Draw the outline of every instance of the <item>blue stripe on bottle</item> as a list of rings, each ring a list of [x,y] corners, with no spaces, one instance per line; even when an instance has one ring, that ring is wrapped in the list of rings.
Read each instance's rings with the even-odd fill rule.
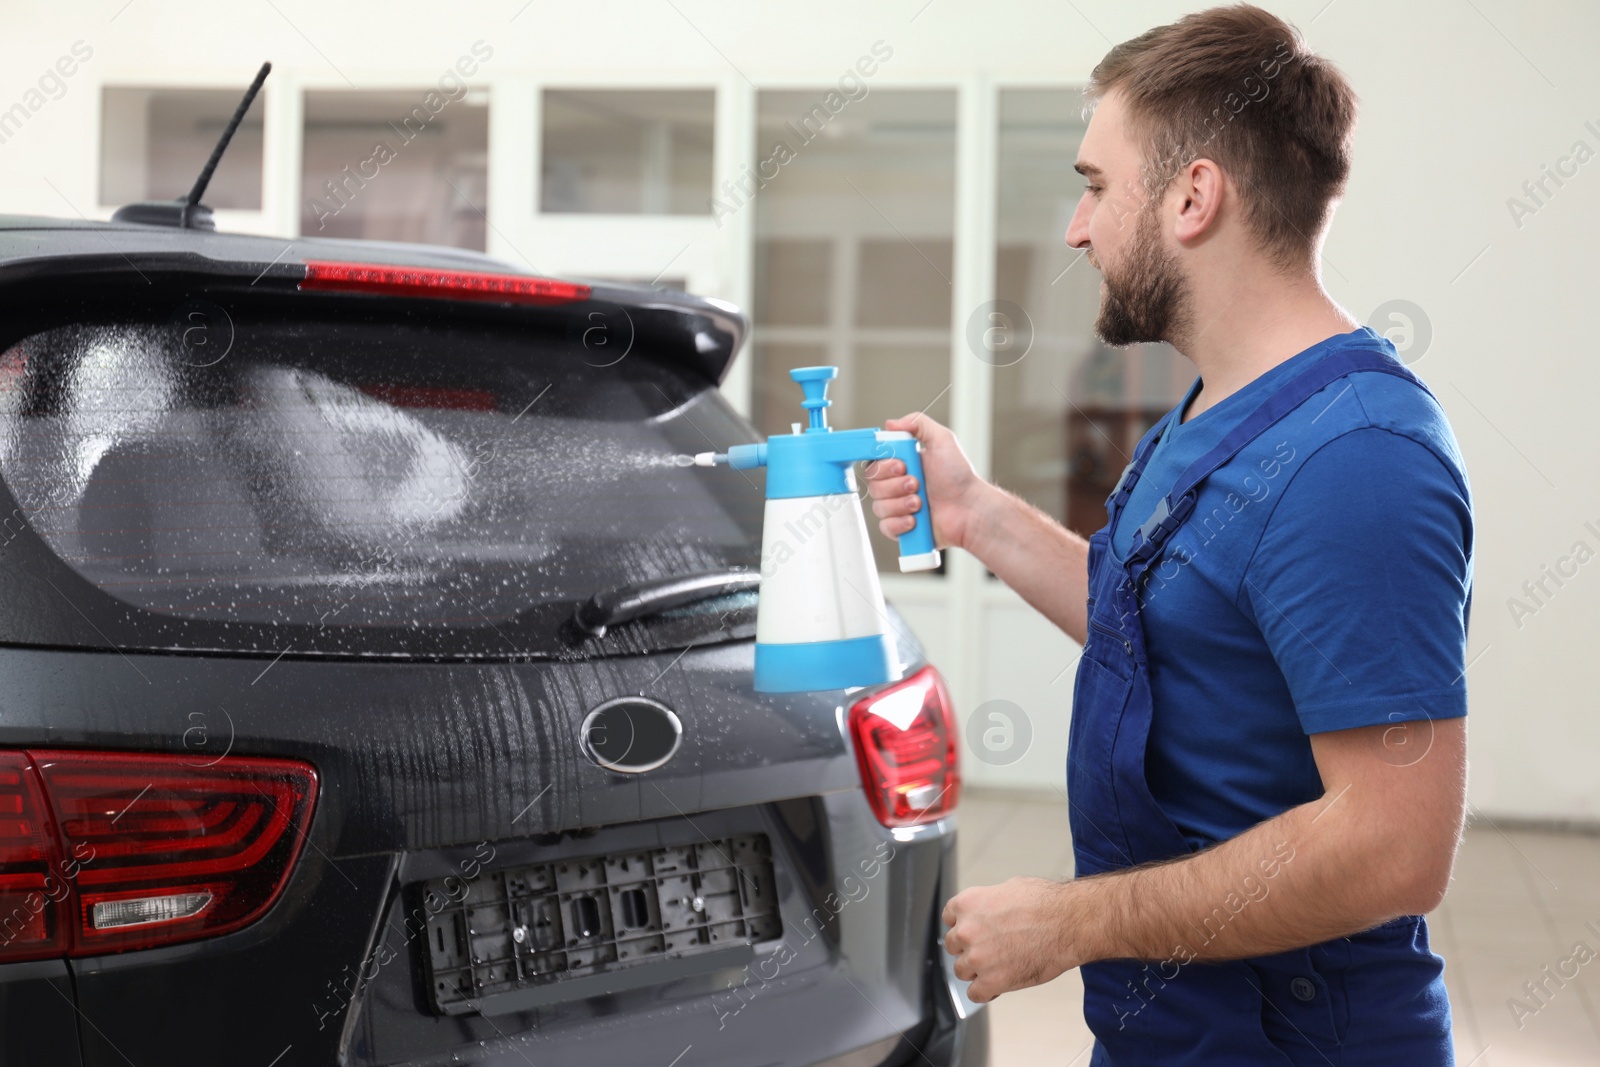
[[[757,643],[755,647],[754,687],[757,692],[792,692],[815,691],[874,685],[893,680],[897,675],[894,647],[889,634],[881,634],[864,637],[812,642],[780,643]]]

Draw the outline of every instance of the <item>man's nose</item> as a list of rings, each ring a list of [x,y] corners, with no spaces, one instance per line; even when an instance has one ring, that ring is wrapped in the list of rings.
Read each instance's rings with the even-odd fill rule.
[[[1082,198],[1076,209],[1065,234],[1065,242],[1069,247],[1077,249],[1087,249],[1089,245],[1088,221],[1090,212],[1086,207]]]

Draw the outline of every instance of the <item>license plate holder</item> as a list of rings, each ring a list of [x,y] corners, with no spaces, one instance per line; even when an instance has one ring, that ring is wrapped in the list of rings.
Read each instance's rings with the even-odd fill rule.
[[[653,984],[749,962],[755,945],[782,935],[770,838],[763,832],[680,845],[630,849],[585,857],[563,858],[482,873],[475,880],[437,879],[423,884],[423,898],[445,902],[429,919],[424,967],[433,1007],[439,1014],[498,1014]]]

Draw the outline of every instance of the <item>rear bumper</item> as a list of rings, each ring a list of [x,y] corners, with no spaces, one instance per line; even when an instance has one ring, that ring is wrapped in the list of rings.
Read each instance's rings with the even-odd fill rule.
[[[983,1067],[987,1062],[987,1012],[958,1004],[939,937],[938,915],[955,881],[954,819],[894,835],[876,822],[863,796],[855,791],[743,809],[695,813],[685,825],[711,837],[749,830],[758,817],[784,856],[779,876],[784,938],[762,945],[750,965],[522,1012],[445,1016],[429,1010],[403,914],[409,898],[403,888],[448,870],[456,859],[449,851],[330,860],[311,849],[280,905],[261,922],[235,934],[166,949],[70,961],[0,966],[0,1033],[32,1041],[29,1056],[2,1061],[98,1067],[127,1061],[208,1065],[238,1054],[284,1056],[284,1064],[390,1067],[454,1064],[641,1064],[689,1067],[898,1067]],[[602,830],[574,846],[602,851],[651,830],[647,823]],[[497,865],[520,863],[519,849],[547,848],[528,841],[501,842]],[[387,941],[393,950],[386,959],[374,950]]]
[[[921,1027],[915,1038],[905,1035],[890,1037],[808,1066],[813,1067],[935,1067],[987,1067],[989,1060],[989,1013],[983,1007],[963,1018],[950,1008],[947,1000],[946,1006],[932,1006],[929,1011],[933,1021],[931,1028]]]
[[[955,1019],[945,1031],[937,1032],[922,1051],[929,1061],[941,1067],[986,1067],[989,1062],[989,1014],[987,1009],[982,1009],[965,1019]]]
[[[0,967],[0,997],[5,1001],[0,1023],[0,1063],[28,1064],[32,1067],[81,1067],[85,1062],[79,1047],[77,1022],[71,999],[71,984],[62,961],[45,961]],[[806,1067],[875,1067],[879,1065],[928,1064],[932,1067],[986,1067],[989,1061],[988,1011],[984,1009],[960,1019],[947,995],[935,990],[934,996],[944,1000],[931,1006],[932,1027],[920,1023],[908,1037],[873,1038],[855,1049],[811,1063]],[[151,1026],[163,1047],[161,1062],[178,1065],[216,1063],[217,1048],[196,1044],[176,1019],[171,1026]],[[514,1034],[479,1047],[482,1063],[522,1063],[513,1049],[521,1043]],[[806,1012],[807,1006],[824,1013],[830,1007],[823,996],[802,999],[779,998],[780,1018]],[[753,1016],[746,1021],[759,1044],[737,1044],[746,1052],[776,1047],[781,1036],[762,1029],[764,1021]],[[643,1022],[637,1036],[654,1048],[666,1049],[672,1041]],[[331,1051],[300,1045],[309,1055],[296,1063],[341,1062]],[[803,1038],[808,1045],[815,1040],[815,1027],[828,1025],[828,1015],[804,1019],[808,1026]],[[103,1048],[106,1056],[86,1062],[116,1062],[115,1053]],[[685,1057],[684,1063],[699,1064],[707,1061]],[[683,1051],[690,1052],[696,1043],[686,1040]],[[843,1009],[853,1012],[856,1005],[844,1002]],[[738,1043],[737,1029],[727,1040]],[[702,1037],[701,1050],[710,1047]]]
[[[0,966],[0,1064],[80,1067],[81,1060],[71,978],[64,960],[48,959]]]
[[[947,891],[955,882],[954,819],[896,834],[879,825],[859,791],[751,808],[698,813],[685,822],[611,827],[570,846],[598,853],[637,847],[641,838],[655,833],[670,844],[675,834],[706,840],[759,830],[769,835],[777,857],[782,939],[759,945],[752,961],[743,966],[525,1011],[440,1017],[426,1012],[425,997],[402,962],[383,967],[356,996],[342,1039],[340,1063],[352,1067],[459,1063],[668,1064],[680,1056],[683,1067],[886,1067],[930,1063],[936,1067],[982,1067],[988,1061],[986,1012],[961,1015],[936,927]],[[455,856],[437,852],[403,863],[396,882],[413,885],[448,870]],[[404,892],[391,897],[380,932],[406,927]],[[526,858],[505,842],[495,862],[515,866]],[[401,960],[407,947],[399,937],[388,938],[389,955]]]

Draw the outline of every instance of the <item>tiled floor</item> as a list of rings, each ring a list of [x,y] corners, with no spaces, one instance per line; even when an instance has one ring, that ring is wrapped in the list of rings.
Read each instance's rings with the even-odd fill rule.
[[[1466,834],[1445,904],[1428,919],[1434,950],[1447,960],[1446,975],[1454,1017],[1458,1067],[1562,1067],[1600,1063],[1600,836],[1502,828],[1479,818]],[[1010,799],[1003,794],[975,793],[963,798],[960,811],[960,871],[963,885],[991,884],[1019,875],[1066,877],[1073,870],[1065,801]],[[993,1067],[1086,1067],[1092,1040],[1081,1014],[1082,985],[1075,970],[1046,985],[1004,995],[992,1003]],[[1524,986],[1530,981],[1544,985],[1536,1000]],[[1594,955],[1586,964],[1575,950],[1580,944]],[[1526,1010],[1513,1011],[1512,1001],[1522,1002]]]

